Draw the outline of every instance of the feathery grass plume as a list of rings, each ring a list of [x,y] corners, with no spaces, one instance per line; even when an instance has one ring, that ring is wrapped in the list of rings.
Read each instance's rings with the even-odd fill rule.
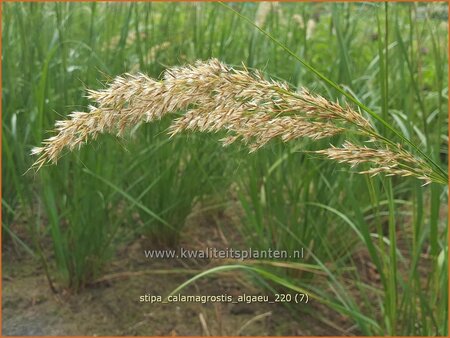
[[[155,62],[157,54],[164,50],[165,50],[171,46],[169,45],[171,45],[169,41],[166,41],[162,43],[154,46],[150,49],[147,55],[147,58],[150,63]]]
[[[327,149],[316,151],[314,153],[322,154],[341,163],[349,163],[352,167],[363,163],[367,163],[371,165],[370,169],[358,172],[361,174],[368,174],[374,176],[381,173],[391,176],[395,175],[402,176],[414,176],[421,180],[425,180],[425,184],[432,183],[433,172],[424,161],[414,156],[405,150],[398,144],[395,150],[387,148],[369,148],[365,146],[361,146],[355,145],[346,140],[340,148],[332,146]]]
[[[298,28],[303,29],[305,28],[305,26],[303,18],[300,14],[295,14],[292,16],[292,20],[297,23],[298,27]]]
[[[310,19],[307,21],[306,32],[306,40],[310,40],[314,34],[316,27],[316,21],[314,19]]]
[[[258,26],[262,27],[265,23],[267,17],[275,5],[277,3],[273,3],[264,1],[259,3],[256,14],[255,15],[255,24]]]
[[[331,159],[355,165],[359,163],[370,163],[373,167],[360,173],[373,174],[384,173],[389,175],[414,176],[427,182],[434,181],[433,171],[425,161],[418,159],[400,147],[378,135],[367,119],[349,106],[331,102],[304,89],[299,92],[292,91],[287,84],[267,79],[258,71],[251,72],[247,69],[237,70],[223,64],[215,58],[205,62],[199,60],[193,65],[171,68],[166,70],[160,82],[142,74],[134,75],[127,74],[115,78],[105,90],[88,90],[88,98],[97,104],[88,108],[90,112],[76,112],[69,115],[70,119],[55,122],[57,134],[43,141],[43,146],[32,149],[32,154],[39,156],[33,166],[38,169],[48,162],[55,163],[65,147],[72,150],[103,133],[114,133],[120,136],[128,129],[141,123],[154,121],[167,114],[181,111],[185,113],[173,121],[168,131],[171,136],[186,130],[198,130],[204,132],[226,131],[229,135],[221,140],[225,146],[241,139],[254,151],[276,137],[285,142],[305,137],[315,140],[350,131],[364,137],[369,141],[382,144],[375,149],[358,146],[346,142],[342,148],[333,147],[316,152]]]
[[[248,144],[251,151],[257,150],[275,137],[279,137],[285,142],[302,137],[308,137],[312,139],[318,139],[335,135],[346,130],[330,123],[320,122],[311,122],[300,116],[286,116],[274,117],[269,113],[264,111],[264,108],[258,111],[251,111],[255,108],[244,103],[237,103],[224,100],[220,103],[212,102],[188,111],[184,115],[173,122],[169,129],[169,134],[172,136],[184,130],[194,130],[214,132],[221,130],[225,130],[232,135],[222,139],[223,145],[228,145],[241,138]]]

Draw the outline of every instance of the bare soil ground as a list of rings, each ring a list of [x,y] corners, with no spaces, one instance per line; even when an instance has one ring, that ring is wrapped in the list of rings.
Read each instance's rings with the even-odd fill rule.
[[[18,255],[7,245],[3,247],[3,272],[2,291],[3,335],[128,335],[295,335],[329,335],[338,333],[307,313],[316,306],[312,304],[294,305],[303,307],[300,312],[280,304],[259,303],[255,304],[207,303],[186,303],[154,304],[139,302],[139,296],[149,294],[165,296],[194,274],[220,262],[146,259],[143,250],[151,248],[151,243],[142,238],[118,249],[116,257],[108,266],[102,278],[78,294],[62,290],[55,295],[50,289],[43,270],[38,261],[25,254]],[[209,295],[230,294],[236,296],[244,294],[251,295],[262,295],[268,293],[249,282],[245,275],[234,272],[201,279],[181,293],[192,295]],[[225,234],[213,220],[190,221],[184,232],[181,245],[186,248],[225,247],[239,235],[231,231]]]

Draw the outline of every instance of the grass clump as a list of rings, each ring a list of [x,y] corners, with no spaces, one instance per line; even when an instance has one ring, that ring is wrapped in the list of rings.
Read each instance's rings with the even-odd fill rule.
[[[189,142],[192,147],[185,147],[186,140],[182,137],[178,137],[171,140],[159,136],[167,129],[169,120],[164,119],[157,124],[143,126],[139,137],[131,139],[128,151],[133,154],[129,165],[124,176],[133,178],[127,182],[127,195],[121,195],[129,199],[130,206],[142,206],[135,208],[139,215],[139,225],[135,228],[138,233],[145,236],[150,242],[161,247],[175,247],[178,243],[183,228],[195,205],[202,205],[207,204],[207,198],[223,188],[226,181],[223,177],[224,166],[221,162],[221,155],[214,143],[209,142],[203,137],[190,137]],[[132,218],[129,223],[136,223]],[[141,144],[145,142],[145,147]]]

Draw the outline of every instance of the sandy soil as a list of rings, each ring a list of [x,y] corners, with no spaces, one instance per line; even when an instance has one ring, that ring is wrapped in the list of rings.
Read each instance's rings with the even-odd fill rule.
[[[186,335],[328,335],[337,333],[307,313],[316,306],[312,303],[289,308],[281,304],[182,303],[152,304],[138,301],[141,295],[149,294],[165,296],[194,274],[220,262],[146,259],[143,250],[151,246],[147,239],[141,238],[130,244],[118,249],[116,256],[101,279],[78,294],[73,294],[60,288],[56,295],[49,288],[43,269],[38,261],[25,254],[19,255],[6,244],[3,251],[3,280],[2,285],[3,335]],[[267,294],[248,279],[246,275],[233,272],[199,280],[181,293],[192,295],[262,295]],[[181,245],[188,248],[219,247],[228,245],[235,233],[224,234],[211,220],[204,220],[187,226]]]

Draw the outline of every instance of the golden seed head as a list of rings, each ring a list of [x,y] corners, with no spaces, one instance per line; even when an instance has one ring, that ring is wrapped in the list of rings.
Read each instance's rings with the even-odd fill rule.
[[[113,133],[119,136],[129,129],[143,122],[151,122],[171,113],[184,111],[183,115],[173,121],[168,131],[171,136],[187,130],[197,130],[203,132],[225,131],[228,135],[220,141],[226,146],[240,139],[246,143],[251,151],[255,151],[274,138],[280,138],[284,143],[299,138],[321,139],[355,129],[372,143],[378,141],[368,120],[359,112],[351,108],[310,93],[306,88],[294,93],[286,83],[265,79],[261,71],[235,70],[215,59],[198,61],[191,65],[170,68],[165,71],[161,82],[142,74],[117,76],[104,90],[88,90],[88,98],[96,104],[89,107],[88,112],[74,112],[68,115],[69,119],[55,122],[56,135],[44,140],[41,147],[33,148],[31,154],[39,156],[33,166],[38,169],[46,163],[55,163],[65,148],[72,150],[104,133]],[[429,167],[399,146],[390,148],[358,146],[346,141],[341,148],[331,147],[317,152],[331,159],[354,166],[367,162],[372,167],[360,173],[375,175],[382,173],[389,175],[412,176],[431,182]]]

